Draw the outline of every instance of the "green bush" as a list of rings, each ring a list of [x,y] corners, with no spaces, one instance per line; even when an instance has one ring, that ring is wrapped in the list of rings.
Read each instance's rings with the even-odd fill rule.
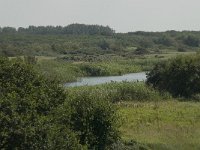
[[[200,42],[198,37],[192,36],[187,36],[186,38],[185,36],[183,43],[189,46],[194,47],[198,47]]]
[[[79,91],[79,93],[73,94],[69,94],[71,107],[73,110],[71,124],[73,130],[77,133],[80,138],[80,143],[83,145],[88,145],[89,149],[97,149],[102,150],[107,148],[119,139],[119,135],[118,130],[119,125],[118,123],[119,117],[116,108],[109,102],[105,100],[100,96],[102,95],[92,95],[91,96],[90,91],[84,90]]]
[[[57,114],[60,113],[56,110],[61,107],[65,100],[66,96],[64,90],[54,81],[50,81],[39,75],[33,70],[31,66],[18,62],[12,62],[7,59],[0,59],[0,127],[0,149],[74,149],[74,150],[82,148],[74,132],[69,129],[69,121],[67,125],[57,121],[56,116],[61,116]],[[70,119],[70,111],[66,111],[65,117]],[[66,106],[65,109],[69,110]]]
[[[158,64],[148,73],[147,78],[147,84],[151,84],[154,87],[160,90],[164,90],[169,92],[174,96],[178,96],[189,97],[200,92],[200,55],[195,55],[197,56],[191,55],[193,56],[180,56],[165,62]]]
[[[91,149],[104,149],[108,147],[119,138],[118,134],[117,125],[118,118],[116,110],[112,104],[103,100],[99,101],[97,97],[91,97],[86,93],[67,97],[67,95],[63,88],[59,85],[57,81],[47,79],[43,76],[39,75],[30,65],[25,64],[22,60],[10,61],[7,59],[0,59],[0,149],[48,149],[52,150],[57,149],[67,149],[72,150],[87,149],[88,147]]]

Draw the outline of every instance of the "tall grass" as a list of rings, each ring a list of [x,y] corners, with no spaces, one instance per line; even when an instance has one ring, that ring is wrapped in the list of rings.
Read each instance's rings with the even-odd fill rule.
[[[162,149],[171,150],[200,150],[200,118],[199,120],[200,112],[200,103],[192,102],[182,102],[174,100],[172,101],[167,101],[147,102],[136,102],[138,103],[128,102],[122,103],[119,105],[121,113],[123,117],[123,124],[120,129],[122,134],[122,139],[126,141],[132,141],[130,140],[136,141],[145,145],[149,147],[149,149],[156,150],[164,150]]]
[[[86,76],[85,75],[85,74],[80,68],[80,67],[72,63],[68,63],[63,61],[53,60],[42,60],[37,63],[36,68],[38,70],[47,77],[50,78],[57,78],[60,82],[64,83],[67,82],[76,81],[78,77]]]
[[[159,60],[152,57],[147,58],[147,57],[142,58],[126,59],[120,57],[116,60],[117,59],[113,56],[110,60],[89,62],[75,62],[65,61],[65,59],[60,58],[56,59],[54,58],[48,59],[40,57],[36,65],[36,69],[43,73],[46,76],[50,78],[56,78],[60,80],[62,82],[69,82],[76,81],[78,77],[89,76],[103,76],[120,75],[128,73],[147,71],[151,69],[154,65],[160,61],[161,61],[159,58]]]
[[[39,61],[38,61],[36,65],[36,69],[43,73],[46,76],[50,78],[56,78],[62,82],[69,82],[76,81],[78,77],[89,76],[103,76],[120,75],[128,73],[137,72],[138,72],[142,71],[141,67],[133,64],[128,64],[123,63],[123,64],[112,62],[96,62],[90,63],[82,62],[78,63],[72,62],[68,62],[61,60],[52,60],[44,59]]]
[[[142,82],[120,82],[122,83],[112,82],[114,83],[110,83],[94,86],[88,86],[80,87],[68,88],[66,89],[69,95],[74,95],[74,96],[82,94],[80,93],[85,93],[85,94],[95,98],[98,99],[98,97],[104,97],[102,98],[112,102],[131,101],[152,101],[159,100],[170,99],[171,97],[169,94],[165,93],[161,93],[146,85]]]
[[[85,63],[81,65],[81,69],[85,72],[86,72],[87,75],[92,76],[103,76],[116,75],[120,75],[128,73],[138,72],[142,71],[141,67],[139,66],[137,66],[133,64],[122,64],[115,62],[100,62],[96,63]]]

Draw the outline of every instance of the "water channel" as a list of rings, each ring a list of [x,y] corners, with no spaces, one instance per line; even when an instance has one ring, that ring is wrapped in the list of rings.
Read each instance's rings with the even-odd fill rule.
[[[106,83],[113,82],[132,81],[145,81],[146,79],[146,73],[144,72],[141,72],[137,73],[133,73],[127,74],[120,76],[111,76],[95,77],[83,77],[77,80],[76,82],[66,83],[65,86],[68,87],[84,86],[89,85],[87,86],[94,85],[102,84]]]

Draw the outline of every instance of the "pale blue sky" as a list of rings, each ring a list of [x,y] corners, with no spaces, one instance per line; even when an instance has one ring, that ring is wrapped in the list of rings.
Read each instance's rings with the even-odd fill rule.
[[[137,30],[150,31],[180,30],[200,30],[200,0],[0,0],[0,26],[26,27],[29,25],[60,25],[64,26],[73,23],[95,24],[108,25],[113,28],[118,32],[139,31]]]

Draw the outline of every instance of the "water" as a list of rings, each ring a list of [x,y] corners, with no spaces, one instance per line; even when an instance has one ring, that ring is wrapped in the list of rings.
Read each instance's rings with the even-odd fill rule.
[[[89,85],[89,86],[91,85],[95,85],[107,83],[114,81],[114,82],[131,81],[142,81],[146,80],[146,74],[145,72],[142,72],[138,73],[133,73],[127,74],[120,76],[112,76],[96,77],[85,77],[81,78],[77,81],[76,82],[66,83],[65,86],[68,87],[84,86]]]

